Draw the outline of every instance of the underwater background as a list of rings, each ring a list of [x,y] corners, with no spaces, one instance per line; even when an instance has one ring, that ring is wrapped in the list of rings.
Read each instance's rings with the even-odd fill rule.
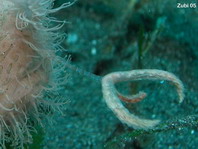
[[[34,143],[28,147],[31,149],[101,149],[105,148],[122,149],[157,149],[161,148],[172,149],[196,149],[198,145],[198,112],[197,108],[198,104],[198,10],[198,0],[193,0],[115,0],[79,0],[66,9],[60,11],[53,16],[62,20],[66,19],[69,23],[64,26],[63,31],[68,34],[62,46],[67,50],[58,54],[64,57],[71,54],[71,64],[85,71],[90,72],[86,76],[68,68],[68,80],[59,96],[68,100],[63,111],[63,115],[55,113],[52,118],[55,122],[51,125],[46,123],[45,128],[37,127],[38,133],[34,135]],[[134,94],[140,91],[145,91],[148,95],[145,100],[134,104],[125,104],[126,107],[134,113],[142,117],[162,120],[161,124],[152,130],[135,130],[126,126],[119,121],[103,100],[101,89],[101,84],[96,80],[92,79],[91,73],[102,76],[115,71],[125,71],[135,69],[156,69],[165,70],[173,73],[181,79],[185,87],[185,98],[182,104],[178,104],[178,98],[176,94],[173,85],[164,81],[139,81],[122,83],[117,85],[118,90],[125,94]],[[66,0],[55,0],[55,8],[68,1]]]

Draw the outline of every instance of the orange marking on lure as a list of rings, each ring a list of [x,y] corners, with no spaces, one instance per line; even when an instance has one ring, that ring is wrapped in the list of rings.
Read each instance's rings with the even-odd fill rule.
[[[137,94],[130,97],[131,96],[128,97],[123,95],[119,93],[117,94],[120,100],[124,101],[125,102],[131,103],[135,103],[139,102],[144,99],[147,95],[146,93],[142,92],[141,92]]]

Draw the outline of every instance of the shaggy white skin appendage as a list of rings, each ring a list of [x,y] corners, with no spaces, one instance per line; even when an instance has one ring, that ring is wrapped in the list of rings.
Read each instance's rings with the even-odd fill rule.
[[[65,75],[64,78],[59,77],[65,73],[65,62],[62,57],[56,56],[55,52],[63,49],[60,44],[65,38],[65,34],[60,34],[59,31],[67,21],[61,21],[48,15],[58,11],[71,5],[73,3],[66,3],[57,8],[53,8],[53,0],[0,0],[0,148],[6,149],[6,143],[9,143],[12,147],[21,149],[24,148],[24,144],[32,143],[31,131],[35,131],[32,125],[32,122],[42,125],[41,116],[46,115],[49,109],[52,111],[59,110],[61,103],[66,101],[61,101],[61,97],[56,97],[60,99],[45,99],[44,92],[50,97],[50,91],[56,93],[59,89],[61,83],[65,83]]]
[[[153,120],[143,119],[136,116],[128,111],[123,105],[121,101],[121,100],[129,102],[134,102],[132,101],[137,102],[143,99],[146,95],[146,93],[142,92],[138,94],[131,97],[128,97],[124,96],[117,91],[114,85],[115,83],[127,81],[140,80],[164,80],[172,82],[176,88],[179,97],[179,101],[180,103],[183,101],[184,97],[184,88],[182,82],[173,74],[165,71],[153,69],[144,69],[142,70],[135,70],[123,72],[117,72],[111,73],[103,77],[102,82],[102,88],[103,96],[108,106],[114,113],[120,121],[135,129],[150,129],[159,124],[160,120]]]

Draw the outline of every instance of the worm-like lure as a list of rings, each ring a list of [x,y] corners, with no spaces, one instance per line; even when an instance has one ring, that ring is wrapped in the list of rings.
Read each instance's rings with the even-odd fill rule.
[[[102,89],[104,98],[109,108],[112,110],[119,120],[130,127],[132,127],[135,129],[150,129],[159,124],[160,120],[152,120],[140,118],[137,116],[129,112],[123,105],[121,101],[122,100],[126,102],[137,102],[145,98],[146,94],[147,93],[141,92],[138,94],[128,97],[123,95],[117,91],[114,84],[120,82],[128,81],[141,80],[163,80],[170,81],[176,87],[179,98],[179,102],[181,103],[183,101],[184,97],[184,88],[182,82],[173,74],[169,72],[161,70],[153,69],[144,69],[140,70],[136,70],[119,72],[115,72],[108,74],[102,78]]]

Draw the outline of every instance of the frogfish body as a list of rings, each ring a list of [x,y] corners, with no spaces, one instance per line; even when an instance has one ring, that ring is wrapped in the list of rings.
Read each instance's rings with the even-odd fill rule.
[[[42,92],[55,88],[58,81],[52,76],[57,76],[54,68],[55,66],[54,62],[58,62],[58,66],[63,65],[63,60],[59,57],[55,55],[56,51],[61,50],[60,44],[63,39],[64,35],[59,33],[58,30],[63,26],[65,22],[49,16],[49,14],[57,12],[59,10],[68,6],[68,4],[64,4],[58,8],[53,9],[53,0],[0,0],[1,5],[0,6],[0,148],[6,148],[6,143],[10,144],[15,148],[23,148],[25,143],[32,143],[31,129],[31,125],[30,121],[36,121],[40,123],[40,115],[43,114],[39,107],[40,105],[49,106],[45,100]],[[52,24],[56,24],[53,27]]]

